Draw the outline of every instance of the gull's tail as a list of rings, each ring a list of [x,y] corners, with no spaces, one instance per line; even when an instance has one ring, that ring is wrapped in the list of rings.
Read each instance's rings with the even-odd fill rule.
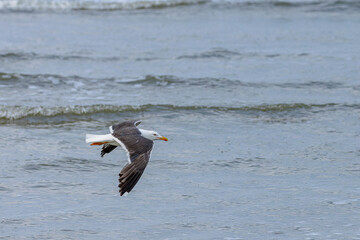
[[[91,143],[91,145],[100,145],[112,142],[114,142],[114,138],[113,138],[112,134],[101,135],[87,134],[86,135],[86,143]]]

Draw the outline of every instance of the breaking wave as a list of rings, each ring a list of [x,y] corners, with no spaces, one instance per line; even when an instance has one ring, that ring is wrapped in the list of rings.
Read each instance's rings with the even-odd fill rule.
[[[260,114],[283,114],[289,112],[298,111],[317,112],[321,110],[333,110],[337,107],[344,107],[334,103],[324,104],[313,104],[295,103],[293,104],[267,104],[251,106],[232,107],[220,106],[184,106],[164,104],[149,104],[136,106],[126,105],[102,105],[104,104],[81,106],[77,105],[73,106],[46,107],[44,106],[33,107],[27,106],[14,106],[0,105],[0,124],[16,123],[23,124],[53,124],[70,122],[98,120],[101,119],[117,119],[123,116],[138,117],[140,113],[157,113],[161,112],[174,113],[180,113],[184,114],[189,113],[208,114],[209,112],[222,114],[227,113]],[[360,108],[360,106],[349,105],[345,107]]]

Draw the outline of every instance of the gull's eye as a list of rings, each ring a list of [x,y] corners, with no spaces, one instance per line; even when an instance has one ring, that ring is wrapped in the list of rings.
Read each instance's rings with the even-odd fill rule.
[[[155,136],[156,136],[156,134],[152,134]]]

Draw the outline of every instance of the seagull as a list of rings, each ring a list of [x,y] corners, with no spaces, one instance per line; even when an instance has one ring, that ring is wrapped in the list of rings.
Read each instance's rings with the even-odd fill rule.
[[[133,189],[142,175],[149,161],[153,145],[153,140],[162,140],[167,141],[169,140],[156,132],[137,128],[137,127],[141,122],[141,120],[132,120],[113,125],[109,127],[110,131],[110,134],[100,135],[86,134],[86,143],[90,143],[90,145],[103,145],[101,152],[101,157],[109,153],[119,146],[123,148],[127,154],[128,160],[128,164],[126,164],[119,174],[119,191],[121,196],[125,194],[125,196]]]

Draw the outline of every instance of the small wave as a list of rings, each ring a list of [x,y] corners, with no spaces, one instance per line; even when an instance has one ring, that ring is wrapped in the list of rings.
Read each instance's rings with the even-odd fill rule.
[[[201,53],[189,55],[184,55],[177,58],[180,59],[190,59],[217,58],[231,58],[235,56],[240,56],[244,55],[240,53],[235,51],[231,51],[226,49],[214,49],[209,51]]]
[[[67,78],[66,77],[58,75],[42,74],[28,74],[14,73],[10,73],[0,72],[0,81],[12,81],[12,82],[20,80],[27,80],[25,81],[37,80],[39,81],[50,78],[63,79]]]
[[[104,11],[128,10],[135,9],[158,9],[171,7],[175,7],[198,4],[203,4],[208,2],[211,0],[101,0],[33,0],[29,0],[25,1],[21,0],[2,0],[0,3],[0,10],[19,11],[46,11],[50,10],[57,11],[67,11],[65,10],[83,11],[87,10]]]
[[[145,77],[137,79],[129,79],[121,81],[119,82],[126,84],[140,84],[144,86],[153,85],[160,86],[164,86],[176,84],[186,84],[186,80],[170,75],[161,75],[157,76],[153,75],[146,75]]]
[[[182,55],[176,58],[179,59],[191,59],[195,60],[200,59],[198,60],[207,59],[217,59],[215,58],[224,59],[238,59],[263,58],[297,58],[309,56],[309,54],[304,52],[296,54],[288,54],[270,53],[248,52],[239,52],[237,51],[220,48],[215,48],[217,49],[212,49],[208,51],[197,53],[186,55]]]
[[[306,8],[306,10],[318,11],[335,11],[352,10],[354,11],[360,8],[360,2],[356,0],[25,0],[0,0],[0,11],[29,11],[27,12],[37,11],[108,11],[146,9],[159,9],[173,7],[179,7],[193,5],[200,5],[207,4],[214,7],[227,7],[232,8],[238,6],[242,9],[258,9],[281,8]]]
[[[338,0],[337,1],[333,1],[326,4],[320,9],[318,10],[331,11],[348,11],[346,10],[354,11],[358,12],[358,11],[360,8],[360,2],[358,1],[350,1],[342,0],[344,1]]]
[[[32,74],[10,73],[0,72],[0,82],[4,83],[11,81],[12,84],[18,80],[24,86],[29,84],[39,86],[48,86],[73,84],[75,81],[84,83],[93,82],[112,82],[118,84],[150,86],[177,86],[181,85],[186,86],[204,86],[215,87],[226,86],[241,85],[251,87],[260,87],[264,84],[252,83],[244,83],[240,81],[223,78],[183,78],[171,75],[148,75],[137,78],[87,78],[75,75],[69,76],[65,76],[53,74]]]
[[[275,84],[273,85],[282,88],[310,88],[331,89],[350,88],[354,89],[359,86],[347,86],[343,83],[339,82],[329,82],[313,81],[309,81],[311,82],[297,83],[287,83]]]
[[[107,115],[106,119],[113,118],[117,119],[122,116],[138,117],[139,113],[164,112],[171,112],[175,113],[179,112],[190,113],[196,113],[201,114],[210,112],[223,114],[226,113],[244,113],[253,114],[251,113],[273,114],[299,110],[304,110],[319,111],[319,109],[333,108],[339,105],[333,103],[325,104],[313,104],[295,103],[293,104],[267,104],[251,106],[234,107],[218,106],[184,106],[165,104],[149,104],[136,106],[126,105],[104,105],[100,104],[96,105],[78,106],[80,105],[72,106],[46,107],[44,106],[33,107],[25,106],[14,106],[0,105],[0,124],[15,123],[24,124],[48,124],[97,120]],[[360,107],[356,105],[350,107]]]
[[[184,78],[178,77],[171,75],[147,75],[143,77],[135,79],[128,79],[116,81],[123,84],[137,85],[146,86],[177,86],[181,85],[186,86],[198,86],[219,87],[224,86],[243,85],[247,84],[239,81],[222,78]]]
[[[193,86],[216,87],[230,87],[239,86],[253,88],[270,88],[274,87],[279,88],[287,88],[306,89],[310,88],[312,89],[316,88],[321,89],[342,89],[347,88],[357,90],[359,89],[359,85],[347,85],[341,82],[325,81],[294,82],[275,83],[257,82],[246,82],[234,79],[205,77],[201,78],[183,78],[171,75],[146,75],[145,77],[134,79],[117,80],[116,82],[123,84],[137,85],[146,86],[177,86],[181,85],[186,86]]]
[[[36,59],[55,60],[77,60],[98,61],[107,62],[110,61],[117,61],[121,59],[117,57],[97,57],[87,56],[76,54],[67,54],[63,55],[49,54],[40,54],[32,52],[6,52],[4,53],[0,53],[0,61],[3,60],[12,60],[16,61],[23,60],[32,60]]]
[[[142,111],[146,109],[146,105],[136,107],[132,106],[101,105],[79,106],[70,106],[48,107],[41,106],[37,107],[17,106],[6,106],[2,105],[0,108],[0,119],[5,120],[20,120],[26,118],[56,117],[59,116],[85,116],[98,113],[104,113],[127,112],[135,112]]]
[[[346,10],[355,11],[360,8],[360,2],[356,0],[245,0],[241,1],[233,0],[213,0],[212,2],[217,4],[219,6],[232,7],[230,8],[236,7],[240,7],[244,9],[260,9],[283,8],[287,9],[294,8],[302,8],[308,11],[342,11]]]
[[[62,86],[62,87],[67,86],[81,86],[83,82],[92,81],[94,80],[90,79],[77,76],[65,76],[53,74],[30,74],[12,73],[8,73],[0,72],[0,84],[4,86],[8,86],[12,88],[16,87],[19,88],[34,86],[45,88],[52,88]]]
[[[235,87],[237,86],[251,88],[287,88],[306,89],[310,88],[327,89],[352,89],[359,92],[359,85],[347,85],[341,82],[321,81],[297,82],[271,83],[261,82],[246,82],[234,79],[205,77],[201,78],[184,78],[171,75],[148,75],[137,78],[95,78],[83,77],[75,75],[69,76],[65,76],[53,74],[32,74],[10,73],[0,72],[0,84],[13,86],[18,83],[18,87],[26,87],[30,85],[46,88],[51,88],[61,86],[68,86],[72,87],[76,85],[82,86],[90,83],[99,82],[110,84],[114,87],[119,84],[132,85],[137,87],[142,86],[170,87],[179,86],[192,86],[215,87]]]
[[[151,61],[159,59],[155,57],[138,57],[133,59],[129,59],[129,57],[123,57],[111,56],[107,57],[101,56],[93,56],[85,54],[78,53],[60,54],[41,54],[33,52],[4,52],[0,54],[0,61],[21,61],[44,60],[54,60],[67,61],[71,60],[78,61],[110,62],[125,60],[144,61]],[[253,52],[240,52],[232,50],[218,48],[216,49],[212,49],[208,51],[197,53],[181,55],[177,57],[178,60],[187,59],[193,60],[214,59],[238,60],[254,58],[296,58],[300,57],[309,56],[309,53],[290,54],[286,55],[277,53],[271,53],[265,54]]]

